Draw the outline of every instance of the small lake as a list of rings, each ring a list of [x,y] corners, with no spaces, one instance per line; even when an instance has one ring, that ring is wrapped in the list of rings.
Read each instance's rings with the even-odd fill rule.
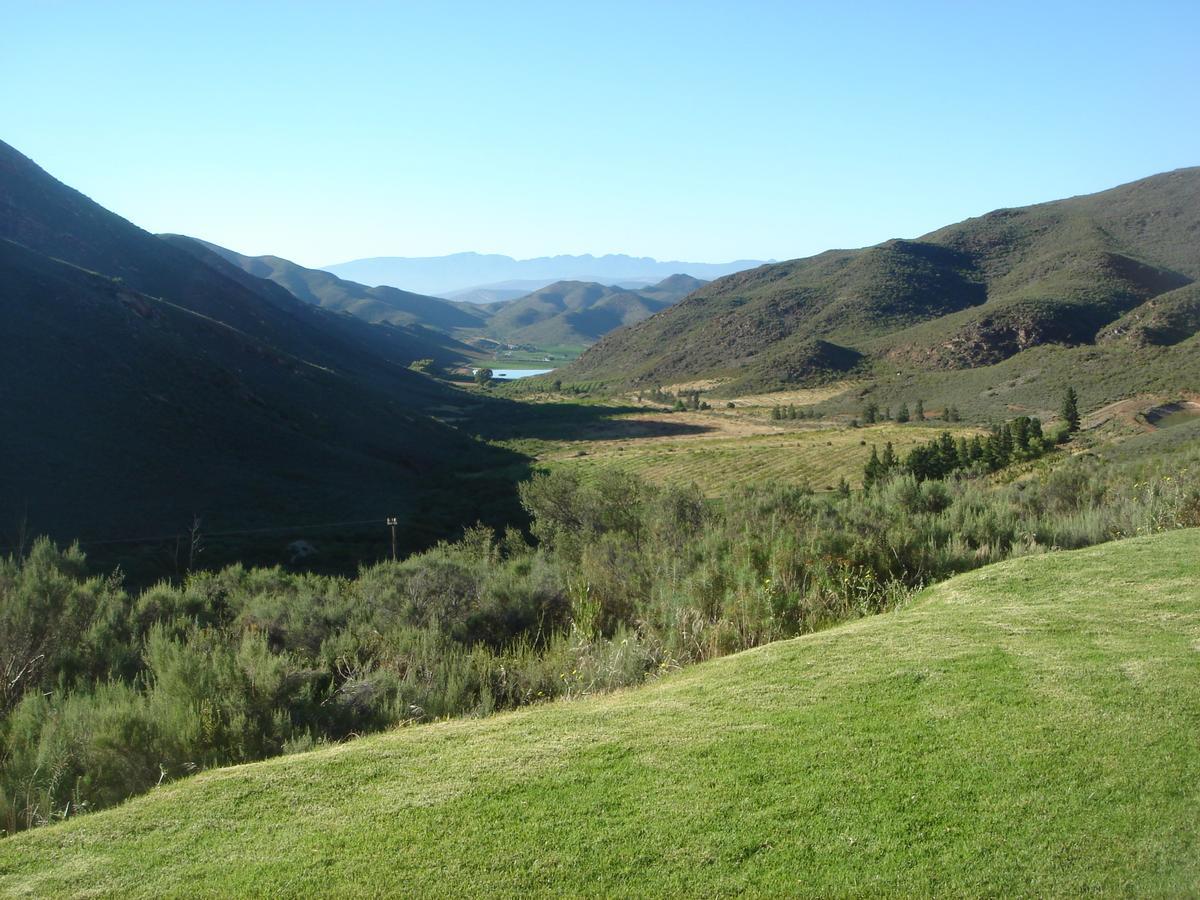
[[[510,380],[546,374],[555,370],[553,369],[505,369],[493,368],[493,378],[497,380]]]

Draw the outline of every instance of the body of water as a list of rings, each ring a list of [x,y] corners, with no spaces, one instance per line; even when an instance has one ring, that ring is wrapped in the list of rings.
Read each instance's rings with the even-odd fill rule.
[[[510,380],[533,376],[546,374],[555,370],[553,369],[507,369],[493,368],[493,378],[499,380]]]

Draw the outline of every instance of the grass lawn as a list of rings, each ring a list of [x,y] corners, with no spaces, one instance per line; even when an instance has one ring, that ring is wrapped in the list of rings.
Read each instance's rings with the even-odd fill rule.
[[[924,592],[906,609],[673,673],[643,688],[526,709],[483,720],[440,723],[367,738],[329,749],[201,774],[113,809],[0,841],[0,892],[13,895],[271,895],[483,894],[710,895],[739,892],[824,896],[849,894],[1056,895],[1086,893],[1196,895],[1200,887],[1200,531],[1191,530],[999,564],[951,580]]]

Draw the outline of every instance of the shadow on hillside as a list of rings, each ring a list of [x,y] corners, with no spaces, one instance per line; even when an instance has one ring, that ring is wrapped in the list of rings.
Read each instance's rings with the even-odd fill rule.
[[[631,420],[619,417],[631,413],[648,413],[645,408],[633,406],[599,406],[591,404],[563,403],[529,404],[498,398],[487,398],[468,412],[470,423],[467,428],[486,440],[507,440],[526,438],[545,440],[582,441],[667,437],[702,434],[714,431],[712,427],[689,422],[672,420],[673,413],[663,410],[655,418]]]

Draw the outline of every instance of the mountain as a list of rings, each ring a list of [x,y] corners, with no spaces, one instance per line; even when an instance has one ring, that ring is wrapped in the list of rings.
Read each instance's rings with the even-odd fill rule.
[[[623,254],[544,257],[520,260],[496,254],[459,253],[446,256],[417,258],[383,257],[356,260],[321,267],[339,277],[369,285],[389,285],[439,296],[499,287],[506,281],[526,281],[532,291],[554,282],[568,280],[612,284],[629,282],[654,283],[675,273],[685,273],[697,278],[710,279],[760,265],[761,261],[741,260],[722,264],[661,261],[646,257],[631,257]]]
[[[547,285],[541,280],[530,281],[519,281],[501,282],[495,285],[488,285],[456,291],[447,292],[442,295],[444,299],[482,305],[490,304],[519,298],[525,296],[532,291]]]
[[[477,328],[488,315],[471,304],[450,302],[444,299],[414,293],[387,286],[370,287],[340,278],[324,270],[310,269],[276,256],[249,257],[205,241],[192,239],[252,275],[275,282],[303,301],[322,308],[351,314],[369,322],[424,326],[449,333],[459,329]],[[168,240],[189,240],[180,236],[163,235]]]
[[[475,468],[508,461],[432,417],[428,411],[458,402],[454,391],[407,368],[430,349],[407,329],[371,324],[304,303],[274,283],[250,275],[192,241],[187,249],[142,230],[57,181],[7,144],[0,143],[0,331],[6,340],[0,361],[0,402],[4,418],[0,480],[0,529],[6,538],[23,518],[35,533],[108,540],[181,531],[199,514],[208,529],[284,525],[400,516],[406,533],[427,533],[432,519],[420,510],[452,464]]]
[[[478,896],[1194,896],[1198,889],[1195,800],[1200,758],[1195,737],[1200,531],[1190,529],[1004,562],[934,585],[897,610],[658,676],[642,687],[545,703],[502,715],[417,725],[257,763],[201,772],[120,804],[0,840],[0,893],[15,896],[177,896],[203,892],[219,896],[443,895],[451,882]]]
[[[677,302],[706,283],[686,275],[673,275],[658,284],[639,290],[630,290],[615,286],[573,281],[561,281],[538,290],[520,299],[498,304],[486,327],[487,336],[515,344],[532,344],[540,347],[591,344],[615,329],[641,321]]]
[[[681,381],[701,377],[727,377],[731,386],[768,387],[823,379],[852,371],[957,370],[993,365],[1040,346],[1093,346],[1115,341],[1139,341],[1146,346],[1166,346],[1190,338],[1200,319],[1193,282],[1200,278],[1200,167],[1158,175],[1101,193],[1015,209],[1003,209],[935,231],[915,240],[892,240],[862,250],[834,250],[809,258],[767,265],[718,279],[652,320],[605,337],[562,374],[586,380],[598,377],[641,383]]]

